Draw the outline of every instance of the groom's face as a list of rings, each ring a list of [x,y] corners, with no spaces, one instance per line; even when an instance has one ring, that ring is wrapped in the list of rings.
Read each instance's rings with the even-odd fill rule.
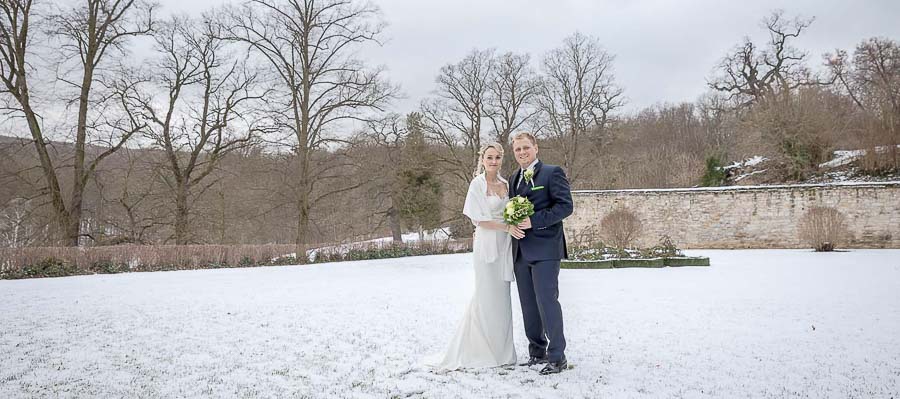
[[[515,139],[512,144],[514,153],[516,160],[520,167],[525,168],[531,164],[536,158],[538,151],[537,145],[533,143],[526,137]]]

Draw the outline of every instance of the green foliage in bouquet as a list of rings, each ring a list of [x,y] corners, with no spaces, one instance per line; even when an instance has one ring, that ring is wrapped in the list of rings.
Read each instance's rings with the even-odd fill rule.
[[[527,198],[521,196],[517,196],[510,199],[505,208],[503,214],[504,221],[508,224],[517,225],[535,213],[534,206]]]

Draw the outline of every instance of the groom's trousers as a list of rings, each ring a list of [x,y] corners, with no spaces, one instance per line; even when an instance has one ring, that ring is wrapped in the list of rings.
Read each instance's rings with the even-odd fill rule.
[[[529,341],[529,356],[542,358],[546,356],[550,362],[558,362],[565,358],[564,353],[566,343],[563,331],[563,320],[561,307],[558,298],[559,293],[558,284],[558,278],[560,270],[560,260],[547,260],[530,263],[518,255],[514,270],[516,278],[526,335]]]

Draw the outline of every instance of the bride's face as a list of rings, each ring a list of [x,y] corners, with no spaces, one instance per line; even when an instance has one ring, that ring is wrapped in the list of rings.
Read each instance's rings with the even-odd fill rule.
[[[502,156],[496,149],[492,148],[487,148],[482,157],[482,162],[486,172],[493,173],[498,172],[502,164]]]

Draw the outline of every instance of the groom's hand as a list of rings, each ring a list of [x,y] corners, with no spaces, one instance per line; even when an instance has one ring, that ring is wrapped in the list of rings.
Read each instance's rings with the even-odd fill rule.
[[[518,228],[524,230],[530,229],[532,227],[530,217],[526,217],[522,222],[517,225]]]

